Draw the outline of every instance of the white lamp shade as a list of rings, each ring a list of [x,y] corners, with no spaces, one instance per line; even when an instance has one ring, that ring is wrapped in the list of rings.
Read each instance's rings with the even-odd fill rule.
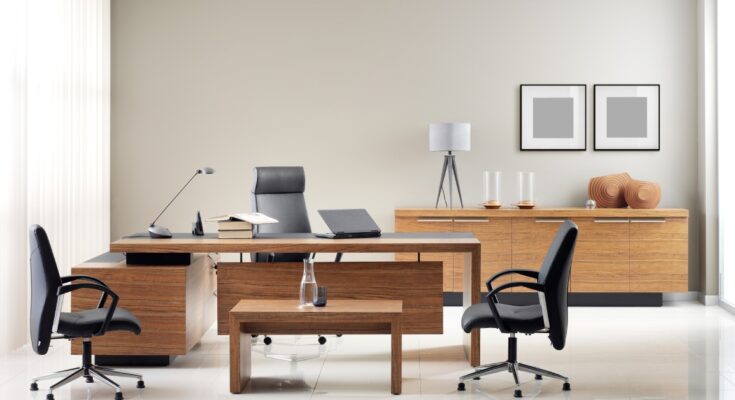
[[[453,122],[449,123],[431,123],[429,126],[429,145],[430,151],[470,151],[470,139],[471,127],[470,123],[464,123]]]

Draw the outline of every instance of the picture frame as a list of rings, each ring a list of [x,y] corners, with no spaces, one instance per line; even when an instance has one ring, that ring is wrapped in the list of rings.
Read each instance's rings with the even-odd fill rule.
[[[587,147],[587,122],[586,117],[587,107],[586,96],[587,84],[521,84],[520,89],[520,151],[585,151]]]
[[[593,88],[594,106],[593,110],[594,124],[594,151],[660,151],[660,84],[595,84]]]

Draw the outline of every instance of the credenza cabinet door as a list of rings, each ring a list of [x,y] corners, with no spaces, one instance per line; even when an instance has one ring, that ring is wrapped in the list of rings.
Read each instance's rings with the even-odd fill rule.
[[[630,292],[684,292],[688,290],[688,221],[684,218],[654,218],[650,219],[638,218],[630,218],[630,271],[631,277]]]
[[[490,277],[496,273],[511,267],[511,218],[463,217],[455,217],[454,222],[454,232],[472,232],[482,244],[481,253],[481,271],[480,288],[482,292],[487,291],[485,283]],[[463,291],[464,264],[464,254],[456,254],[454,262],[454,291]],[[510,276],[504,276],[494,282],[494,287],[510,281]]]
[[[453,232],[453,220],[450,218],[426,217],[397,217],[395,221],[395,230],[398,232]],[[458,288],[454,284],[455,277],[454,266],[454,253],[421,253],[421,261],[439,261],[443,263],[443,291],[447,292],[462,291],[462,281],[460,279]],[[396,253],[395,257],[396,261],[417,261],[417,255],[409,253]],[[464,263],[460,264],[460,269],[463,269]]]
[[[579,233],[575,249],[571,274],[571,282],[570,291],[577,292],[628,292],[630,288],[629,249],[629,220],[625,218],[581,218],[573,220],[579,226]]]
[[[512,267],[515,268],[538,270],[560,226],[564,221],[564,219],[554,218],[513,218],[511,223],[512,225],[511,241],[512,255]],[[512,276],[512,281],[533,281],[533,279],[521,276],[516,274]],[[529,291],[528,289],[522,288],[513,288],[512,291],[516,292]]]

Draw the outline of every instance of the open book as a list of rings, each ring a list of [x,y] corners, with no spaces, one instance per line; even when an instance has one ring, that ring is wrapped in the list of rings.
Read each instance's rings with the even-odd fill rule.
[[[237,221],[244,221],[249,223],[253,225],[262,224],[274,223],[278,223],[277,220],[266,215],[261,213],[239,213],[235,214],[230,214],[212,217],[207,218],[205,221],[210,222]]]

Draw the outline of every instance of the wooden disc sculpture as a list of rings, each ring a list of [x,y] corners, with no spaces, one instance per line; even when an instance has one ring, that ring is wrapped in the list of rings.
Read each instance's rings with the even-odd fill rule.
[[[626,172],[617,174],[597,177],[592,178],[589,183],[588,188],[589,197],[596,201],[597,207],[604,208],[616,208],[625,207],[627,204],[625,197],[625,189],[631,178]]]
[[[638,209],[652,209],[656,207],[660,201],[661,195],[660,185],[654,182],[643,181],[639,180],[631,180],[627,185],[625,189],[625,200],[631,208]]]

